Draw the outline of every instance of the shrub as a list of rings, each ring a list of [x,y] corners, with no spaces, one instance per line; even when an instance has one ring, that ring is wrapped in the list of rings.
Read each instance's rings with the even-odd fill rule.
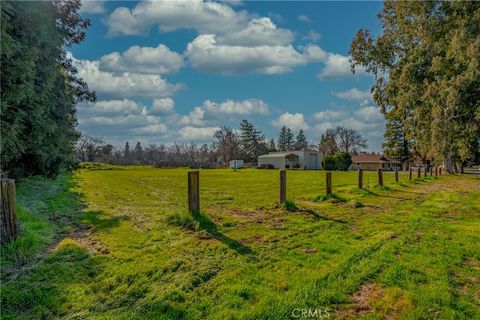
[[[335,154],[333,158],[336,165],[336,169],[338,170],[347,171],[352,162],[350,154],[345,152],[339,152]]]
[[[324,169],[325,170],[336,170],[336,163],[335,159],[331,156],[326,155],[323,159],[322,162],[322,166]]]

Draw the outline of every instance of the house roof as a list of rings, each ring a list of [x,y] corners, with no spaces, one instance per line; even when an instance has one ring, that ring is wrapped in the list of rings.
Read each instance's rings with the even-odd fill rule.
[[[400,163],[397,161],[388,159],[382,155],[380,154],[361,154],[357,155],[353,155],[352,158],[352,162],[385,162]]]

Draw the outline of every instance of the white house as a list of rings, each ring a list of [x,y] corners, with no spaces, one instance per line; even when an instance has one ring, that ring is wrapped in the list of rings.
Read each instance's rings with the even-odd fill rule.
[[[322,168],[321,165],[322,157],[321,152],[317,151],[309,150],[298,150],[294,151],[274,152],[268,154],[262,155],[258,157],[258,168],[267,168],[272,167],[276,169],[290,169],[313,170],[318,170]]]

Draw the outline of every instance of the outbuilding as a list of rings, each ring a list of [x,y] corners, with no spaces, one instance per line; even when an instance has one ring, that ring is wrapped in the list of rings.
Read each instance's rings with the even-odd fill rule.
[[[296,151],[273,152],[268,154],[262,155],[258,157],[258,167],[261,168],[289,169],[312,170],[318,170],[322,168],[321,163],[322,159],[321,152],[312,150],[294,150]]]
[[[231,160],[229,163],[230,168],[234,169],[238,169],[243,168],[244,164],[244,161],[242,160]]]

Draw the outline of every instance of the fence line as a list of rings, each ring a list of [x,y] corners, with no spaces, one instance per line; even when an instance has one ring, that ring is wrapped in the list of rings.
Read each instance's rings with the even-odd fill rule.
[[[188,172],[188,207],[190,212],[195,213],[200,212],[199,171]],[[279,200],[281,204],[287,200],[287,181],[286,170],[279,170]],[[331,171],[325,171],[325,190],[327,195],[331,195],[333,192],[333,176]],[[428,171],[430,171],[430,176],[442,175],[442,167],[424,167],[424,177],[427,177]],[[358,174],[357,187],[363,190],[364,186],[364,174],[363,169],[358,168],[357,173]],[[377,184],[380,186],[384,186],[383,171],[380,167],[377,170]],[[397,184],[400,180],[400,174],[398,169],[394,169],[394,180]],[[413,169],[409,166],[408,173],[408,180],[411,181],[413,177]],[[421,178],[422,174],[422,170],[419,166],[417,169],[417,178]],[[3,201],[2,203],[2,215],[3,213]],[[2,192],[2,199],[3,197],[3,190]],[[3,226],[3,219],[2,221],[2,228]],[[3,183],[2,185],[2,191],[3,189]]]

